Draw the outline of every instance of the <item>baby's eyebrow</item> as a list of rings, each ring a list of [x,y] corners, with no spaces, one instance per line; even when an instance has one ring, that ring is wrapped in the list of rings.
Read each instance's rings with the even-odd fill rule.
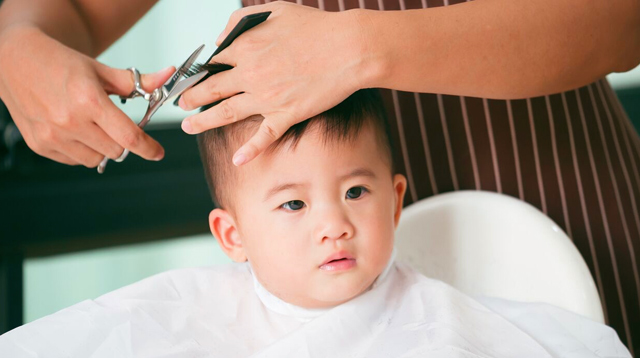
[[[267,201],[274,195],[282,191],[307,186],[306,184],[298,183],[283,183],[275,186],[269,190],[265,196],[263,201]],[[363,168],[357,168],[351,172],[340,177],[341,181],[349,178],[362,176],[365,177],[369,177],[375,179],[376,177],[375,173],[369,169]]]
[[[376,177],[375,173],[372,171],[366,168],[358,168],[345,175],[341,176],[341,180],[347,179],[353,177],[357,177],[361,176],[373,178],[375,179]]]
[[[271,197],[279,192],[286,190],[293,189],[304,186],[306,186],[300,183],[286,183],[278,185],[277,185],[269,190],[265,196],[264,201],[268,201]]]

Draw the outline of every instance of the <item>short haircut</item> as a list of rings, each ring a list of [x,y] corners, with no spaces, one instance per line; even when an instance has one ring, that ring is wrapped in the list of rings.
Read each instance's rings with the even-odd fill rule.
[[[322,113],[289,128],[286,133],[267,149],[267,153],[275,151],[284,144],[289,144],[293,149],[309,127],[316,127],[322,135],[325,145],[332,141],[350,142],[356,139],[358,134],[363,127],[369,125],[374,131],[380,147],[385,155],[390,167],[391,174],[395,174],[393,147],[389,130],[389,125],[378,89],[363,89],[354,93],[338,105]],[[227,194],[231,191],[231,186],[238,178],[234,171],[235,167],[232,162],[232,155],[257,129],[263,118],[259,116],[253,116],[235,123],[203,132],[197,136],[198,145],[206,179],[215,206],[228,210],[232,208],[233,204]],[[203,111],[216,104],[203,107]]]

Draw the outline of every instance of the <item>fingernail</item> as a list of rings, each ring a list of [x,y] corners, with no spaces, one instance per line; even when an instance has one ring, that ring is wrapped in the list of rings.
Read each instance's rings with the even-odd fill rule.
[[[184,98],[181,96],[180,96],[178,104],[180,108],[184,109],[182,110],[187,110]]]
[[[239,166],[245,163],[247,159],[244,153],[237,153],[233,158],[233,163],[235,166]]]
[[[169,66],[161,70],[156,72],[156,74],[159,74],[173,69],[173,66]]]
[[[181,127],[183,131],[189,134],[191,134],[193,130],[191,123],[190,118],[187,118],[182,121]]]
[[[158,161],[159,161],[163,159],[164,157],[164,151],[162,152],[158,155],[151,160]]]

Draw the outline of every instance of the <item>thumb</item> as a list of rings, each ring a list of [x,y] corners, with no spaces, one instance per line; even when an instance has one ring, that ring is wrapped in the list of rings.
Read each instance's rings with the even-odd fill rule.
[[[116,69],[105,65],[99,64],[97,72],[101,82],[105,90],[108,94],[114,94],[122,96],[128,96],[134,89],[134,76],[132,72],[128,70]],[[166,68],[150,74],[141,74],[141,83],[142,87],[145,91],[150,92],[161,86],[164,83],[172,76],[175,71],[175,66],[170,66]]]

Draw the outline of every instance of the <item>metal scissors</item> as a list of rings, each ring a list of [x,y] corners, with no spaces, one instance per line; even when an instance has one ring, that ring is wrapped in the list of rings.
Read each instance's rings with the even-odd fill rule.
[[[142,97],[149,102],[147,110],[143,118],[138,124],[138,128],[144,128],[158,109],[167,101],[181,94],[194,85],[208,74],[208,71],[203,71],[193,67],[194,63],[196,59],[204,48],[204,44],[196,49],[189,57],[162,86],[156,89],[152,93],[147,92],[141,87],[139,71],[134,67],[127,69],[133,72],[135,88],[129,95],[120,97],[122,103],[126,103],[126,99],[131,99],[137,97]],[[103,173],[109,158],[105,156],[97,168],[98,173]],[[125,148],[123,152],[115,161],[120,163],[127,157],[129,150]]]

